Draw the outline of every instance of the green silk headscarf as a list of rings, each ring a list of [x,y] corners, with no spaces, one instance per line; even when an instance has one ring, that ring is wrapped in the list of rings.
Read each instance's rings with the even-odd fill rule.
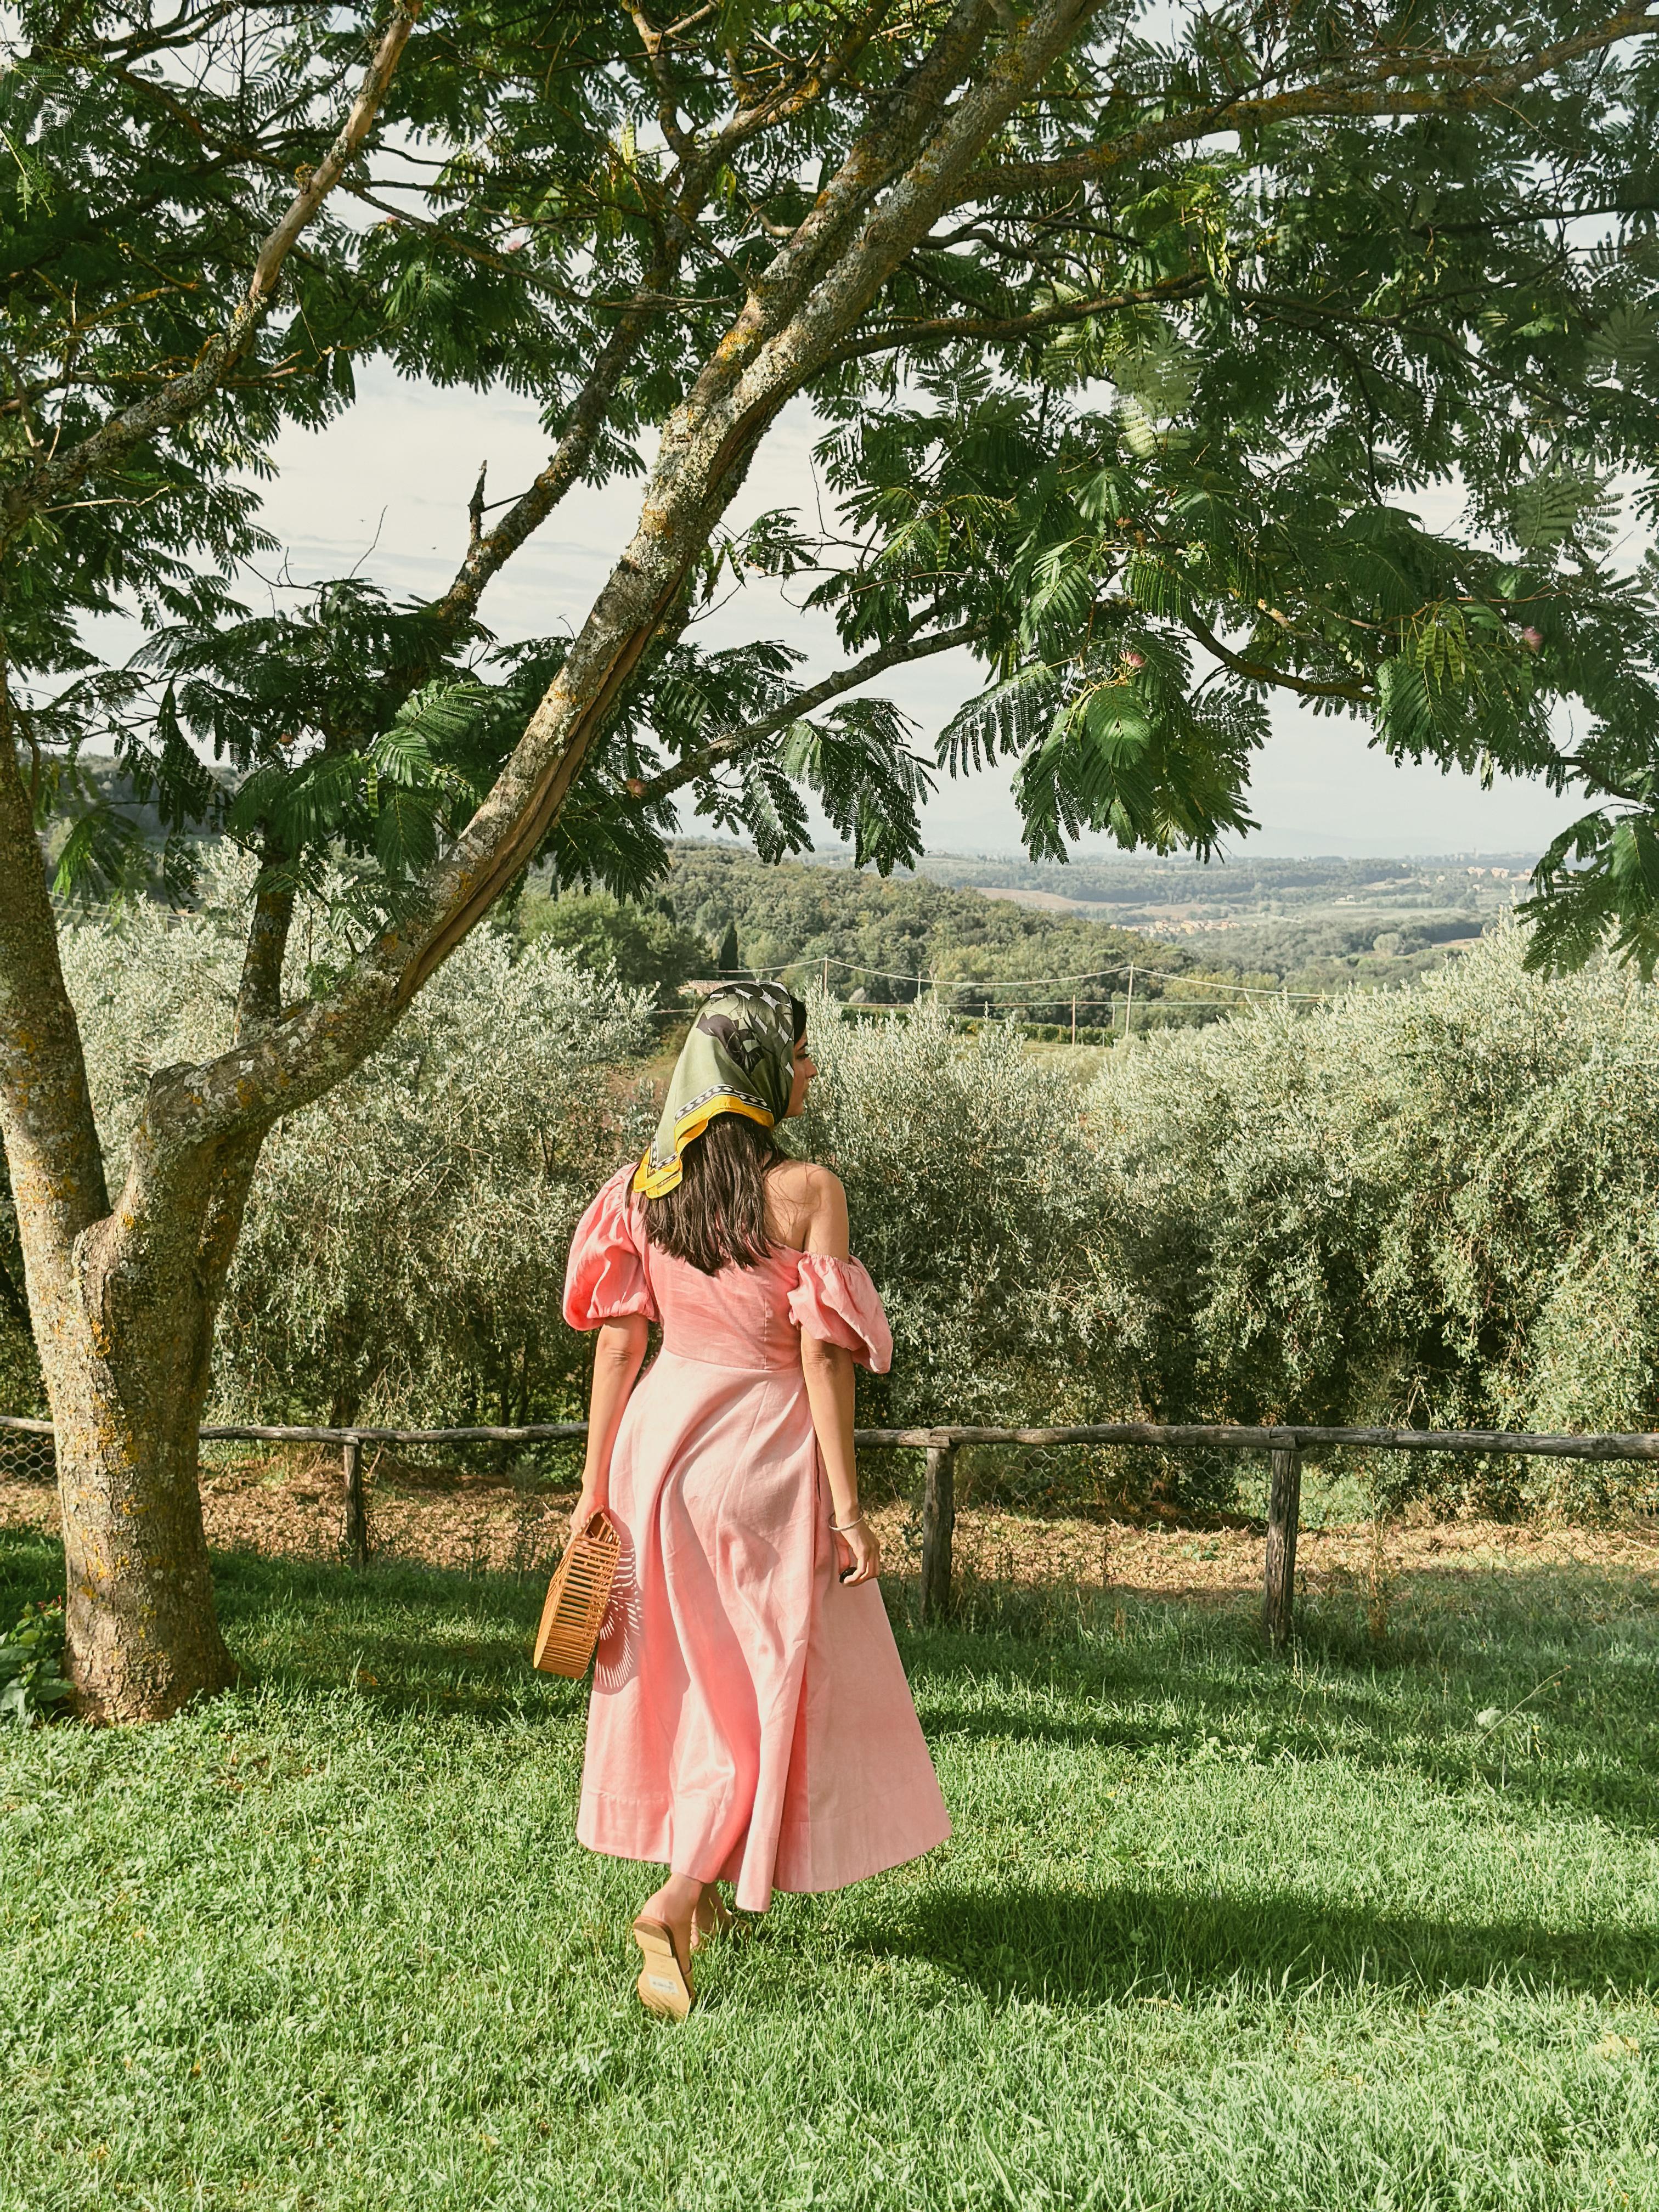
[[[675,1188],[682,1180],[684,1148],[703,1133],[710,1121],[723,1112],[741,1115],[769,1128],[787,1109],[793,1081],[794,1030],[792,995],[780,985],[745,981],[720,988],[703,1004],[675,1066],[657,1131],[633,1178],[632,1190],[648,1198],[661,1197]]]

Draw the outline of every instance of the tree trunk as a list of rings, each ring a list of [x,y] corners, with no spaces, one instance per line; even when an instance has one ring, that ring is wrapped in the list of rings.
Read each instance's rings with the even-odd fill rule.
[[[115,1722],[165,1718],[198,1695],[228,1686],[239,1672],[219,1630],[200,1506],[198,1432],[210,1382],[214,1325],[260,1145],[247,1138],[155,1188],[153,1206],[128,1203],[79,1239],[55,1329],[43,1334],[41,1351],[55,1426],[65,1553],[67,1670],[87,1717]]]
[[[170,1297],[164,1310],[128,1311],[119,1331],[102,1340],[89,1324],[78,1347],[59,1344],[46,1367],[55,1430],[65,1559],[68,1671],[86,1717],[114,1722],[165,1718],[199,1694],[228,1686],[238,1673],[219,1629],[199,1500],[198,1431],[204,1393],[194,1355],[212,1326],[204,1298],[188,1311]]]

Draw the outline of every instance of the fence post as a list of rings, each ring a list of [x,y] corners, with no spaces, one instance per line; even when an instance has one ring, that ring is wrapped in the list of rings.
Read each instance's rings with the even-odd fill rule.
[[[351,1564],[360,1569],[367,1567],[368,1557],[368,1534],[367,1511],[362,1483],[361,1440],[352,1437],[343,1445],[343,1510],[341,1546]]]
[[[925,1622],[943,1619],[949,1611],[951,1595],[954,1519],[954,1465],[957,1446],[942,1443],[927,1448],[922,1519],[921,1618]]]
[[[1293,1621],[1294,1583],[1301,1479],[1301,1453],[1295,1444],[1272,1450],[1264,1580],[1263,1627],[1267,1642],[1274,1648],[1282,1647],[1290,1635]]]

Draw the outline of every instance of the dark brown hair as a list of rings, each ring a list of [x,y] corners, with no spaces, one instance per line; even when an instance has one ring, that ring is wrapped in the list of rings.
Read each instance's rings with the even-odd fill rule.
[[[766,1228],[766,1180],[769,1171],[788,1156],[776,1142],[771,1130],[747,1116],[727,1111],[714,1116],[701,1136],[689,1141],[683,1150],[681,1181],[672,1191],[643,1203],[647,1241],[711,1276],[730,1264],[748,1268],[762,1263],[773,1249]],[[798,1043],[805,1034],[806,1008],[801,1001],[792,1000],[794,1039]]]

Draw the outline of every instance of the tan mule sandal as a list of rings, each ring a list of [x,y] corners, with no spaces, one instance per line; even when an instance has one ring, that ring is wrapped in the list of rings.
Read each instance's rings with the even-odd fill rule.
[[[680,1960],[670,1928],[665,1922],[641,1916],[632,1924],[632,1932],[644,1960],[636,1990],[642,2003],[653,2013],[678,2020],[686,2019],[696,2000],[689,1970]]]

